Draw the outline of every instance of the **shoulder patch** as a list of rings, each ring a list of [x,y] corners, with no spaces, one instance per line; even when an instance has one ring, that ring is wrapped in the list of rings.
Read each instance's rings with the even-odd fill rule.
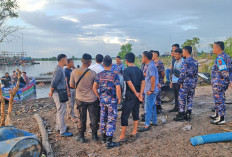
[[[222,58],[218,58],[217,60],[217,64],[220,71],[228,69],[227,68],[227,66],[225,62]]]

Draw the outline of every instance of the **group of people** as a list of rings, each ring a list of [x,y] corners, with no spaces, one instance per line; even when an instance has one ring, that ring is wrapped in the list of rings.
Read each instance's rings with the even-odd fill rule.
[[[73,135],[69,130],[64,121],[66,113],[66,104],[69,108],[68,115],[74,122],[78,122],[79,133],[76,140],[81,143],[86,143],[85,133],[86,131],[87,109],[89,113],[90,125],[92,132],[92,141],[99,141],[98,132],[100,122],[100,132],[102,135],[101,141],[106,144],[107,149],[120,146],[121,142],[126,141],[126,131],[130,114],[132,114],[134,125],[131,136],[137,137],[137,130],[141,132],[147,131],[153,126],[157,126],[157,113],[160,113],[162,108],[160,96],[161,88],[164,84],[165,72],[168,85],[173,89],[175,97],[175,107],[169,112],[179,112],[174,119],[176,121],[190,121],[193,104],[193,98],[197,84],[198,72],[198,62],[192,56],[192,46],[186,46],[181,49],[177,43],[172,46],[172,66],[165,71],[164,64],[159,59],[159,51],[144,51],[142,57],[142,65],[139,69],[135,64],[135,56],[132,52],[125,54],[125,60],[127,67],[122,63],[120,56],[116,58],[116,64],[112,66],[112,58],[108,55],[104,56],[100,54],[95,57],[96,64],[92,65],[92,57],[89,53],[82,56],[82,64],[80,68],[75,68],[72,60],[67,58],[65,54],[58,55],[58,64],[54,71],[49,97],[53,97],[57,110],[57,129],[61,136],[68,137]],[[212,71],[212,81],[215,104],[215,115],[210,117],[213,119],[212,124],[225,124],[225,93],[232,79],[232,72],[231,59],[224,51],[224,42],[214,42],[213,51],[217,56]],[[121,134],[116,143],[112,141],[116,129],[117,113],[117,105],[122,103],[121,126]],[[141,102],[144,102],[144,126],[138,129],[140,108]],[[125,92],[125,98],[123,102],[122,101],[122,80],[126,83]],[[75,103],[77,106],[78,116],[76,117],[74,113],[74,109]],[[68,95],[69,99],[63,101],[64,95]],[[67,69],[63,70],[66,65]]]
[[[10,88],[12,86],[16,85],[18,78],[18,73],[15,72],[17,71],[13,71],[13,74],[10,76],[9,72],[7,72],[4,74],[6,75],[1,78],[0,79],[2,84],[4,88]],[[30,80],[29,77],[28,77],[26,72],[23,72],[22,75],[24,76],[21,76],[19,82],[19,86],[20,88],[24,88],[25,86],[30,84]]]

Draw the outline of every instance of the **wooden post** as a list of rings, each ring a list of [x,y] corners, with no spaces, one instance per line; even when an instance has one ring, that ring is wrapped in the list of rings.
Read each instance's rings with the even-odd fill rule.
[[[0,94],[1,108],[1,121],[0,126],[5,126],[5,99],[3,97],[2,88],[1,87],[1,83],[0,86]]]
[[[49,142],[48,135],[46,130],[42,119],[40,115],[38,114],[34,114],[34,118],[36,119],[37,123],[38,123],[42,138],[42,144],[43,148],[46,152],[47,157],[54,157],[54,154],[51,146]]]
[[[14,88],[9,90],[10,96],[9,103],[8,112],[6,120],[6,124],[7,126],[12,125],[12,114],[13,106],[14,98],[17,92],[18,92],[20,81],[21,75],[21,71],[18,70],[20,69],[17,69],[18,77],[17,83],[15,87]]]

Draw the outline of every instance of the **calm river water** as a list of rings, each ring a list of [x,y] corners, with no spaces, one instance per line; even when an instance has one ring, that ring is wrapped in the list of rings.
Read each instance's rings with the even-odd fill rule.
[[[48,73],[53,72],[53,71],[57,64],[57,61],[37,61],[41,64],[30,65],[26,65],[22,66],[23,65],[17,66],[12,66],[0,65],[0,77],[4,76],[5,74],[5,72],[9,72],[11,76],[14,70],[19,69],[19,70],[27,72],[27,75],[30,77],[41,77],[48,78],[52,76],[50,75],[45,75]],[[50,85],[42,85],[44,86],[37,85],[37,93],[36,98],[44,98],[48,97],[49,89]],[[80,65],[81,65],[81,61],[79,60],[75,60],[74,62],[75,66]],[[93,61],[93,64],[95,64],[95,61]],[[115,61],[114,62],[115,64]]]

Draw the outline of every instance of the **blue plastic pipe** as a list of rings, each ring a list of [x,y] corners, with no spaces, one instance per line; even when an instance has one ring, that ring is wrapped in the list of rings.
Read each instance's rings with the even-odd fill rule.
[[[228,133],[223,133],[211,134],[207,135],[197,136],[191,138],[190,141],[193,146],[195,146],[208,143],[212,143],[221,142],[228,141],[232,141],[232,132],[226,132]]]

